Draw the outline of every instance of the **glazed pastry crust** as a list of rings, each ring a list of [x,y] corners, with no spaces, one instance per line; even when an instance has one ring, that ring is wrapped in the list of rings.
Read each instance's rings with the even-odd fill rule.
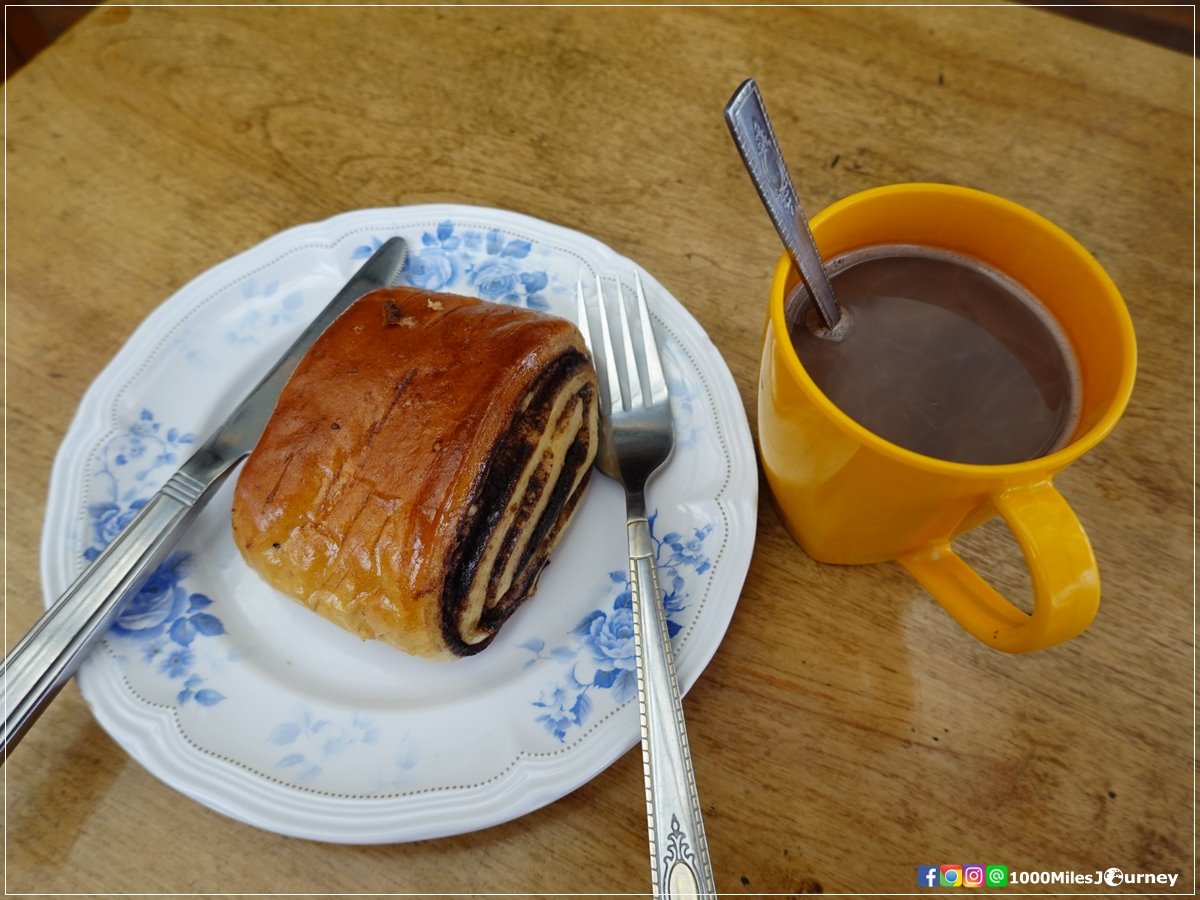
[[[248,563],[275,587],[352,632],[425,657],[448,658],[478,653],[528,595],[584,491],[597,445],[596,378],[577,328],[566,320],[523,309],[408,288],[378,290],[358,300],[324,332],[293,373],[258,444],[241,471],[235,491],[232,520],[235,541]]]

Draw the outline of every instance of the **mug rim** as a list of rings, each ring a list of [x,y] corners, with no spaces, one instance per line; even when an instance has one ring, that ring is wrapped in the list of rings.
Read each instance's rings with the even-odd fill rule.
[[[924,455],[887,440],[858,423],[830,400],[809,375],[788,335],[788,325],[784,310],[788,277],[796,268],[786,250],[776,265],[770,293],[769,319],[788,371],[826,416],[864,445],[883,455],[917,468],[945,474],[1004,479],[1048,470],[1057,471],[1094,447],[1111,432],[1127,406],[1136,373],[1136,343],[1131,317],[1123,298],[1112,279],[1098,262],[1074,237],[1050,220],[1015,202],[981,190],[955,185],[927,182],[913,182],[881,186],[853,193],[830,204],[811,218],[810,227],[815,231],[821,222],[849,207],[882,196],[899,193],[956,195],[1002,208],[1026,221],[1032,226],[1052,235],[1087,268],[1098,284],[1118,323],[1121,372],[1115,393],[1103,414],[1093,426],[1055,452],[1019,462],[995,464],[965,463]]]

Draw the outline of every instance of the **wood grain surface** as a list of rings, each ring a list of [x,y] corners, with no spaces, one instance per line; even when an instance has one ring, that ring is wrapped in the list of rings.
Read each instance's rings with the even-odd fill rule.
[[[914,893],[917,864],[997,862],[1018,869],[1178,873],[1174,892],[1194,891],[1193,252],[1192,59],[1032,8],[241,8],[100,7],[6,85],[6,647],[32,624],[43,605],[37,552],[52,460],[84,391],[149,311],[197,273],[287,227],[358,208],[447,201],[507,208],[587,232],[644,265],[701,321],[730,365],[753,423],[760,333],[777,242],[731,143],[720,110],[743,77],[757,76],[809,211],[859,189],[900,181],[945,181],[991,190],[1049,216],[1092,249],[1125,294],[1139,336],[1139,376],[1127,414],[1110,439],[1056,480],[1086,526],[1101,566],[1104,600],[1092,629],[1065,647],[1015,658],[970,640],[897,565],[837,568],[811,562],[789,539],[763,490],[754,560],[726,639],[685,703],[718,886],[724,893]],[[99,727],[70,684],[5,765],[5,886],[8,892],[289,893],[645,893],[649,888],[640,760],[636,750],[569,796],[519,820],[460,837],[391,846],[333,846],[275,836],[228,819],[168,788],[131,760]],[[967,538],[965,552],[1003,589],[1028,593],[1028,580],[1010,535],[993,522]]]

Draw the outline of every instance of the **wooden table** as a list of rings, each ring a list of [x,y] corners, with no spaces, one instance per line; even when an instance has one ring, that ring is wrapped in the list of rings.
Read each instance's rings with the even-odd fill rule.
[[[84,390],[145,315],[195,274],[287,227],[359,208],[449,200],[512,209],[587,232],[648,267],[701,321],[730,365],[753,423],[760,330],[777,243],[721,120],[722,105],[743,77],[757,76],[810,211],[857,190],[896,181],[946,181],[983,188],[1023,203],[1063,225],[1097,255],[1126,295],[1139,337],[1140,367],[1132,403],[1113,436],[1056,481],[1087,527],[1101,565],[1105,598],[1094,626],[1070,645],[1020,658],[994,653],[967,637],[896,564],[843,569],[815,564],[790,541],[763,491],[755,556],[727,638],[685,703],[719,889],[728,893],[916,892],[916,865],[964,862],[1004,863],[1016,870],[1177,872],[1176,892],[1194,888],[1191,446],[1192,206],[1191,59],[1029,8],[578,9],[460,8],[130,8],[102,6],[7,85],[7,647],[35,620],[42,603],[37,554],[51,461]],[[571,795],[521,819],[466,836],[391,846],[332,846],[276,836],[222,817],[157,782],[105,735],[70,684],[6,765],[6,889],[15,892],[643,892],[648,888],[640,761],[636,750]],[[1012,539],[994,522],[965,540],[966,552],[1006,590],[1028,590]]]

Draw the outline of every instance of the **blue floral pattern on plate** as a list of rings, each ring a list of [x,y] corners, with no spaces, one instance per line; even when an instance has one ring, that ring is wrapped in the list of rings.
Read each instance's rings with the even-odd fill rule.
[[[622,569],[608,573],[616,593],[607,609],[594,609],[584,617],[571,633],[571,642],[546,651],[546,642],[538,637],[519,645],[534,654],[526,668],[544,660],[554,660],[571,664],[557,681],[546,687],[532,704],[538,721],[560,742],[565,742],[570,731],[585,724],[594,708],[593,691],[610,691],[614,704],[623,704],[636,696],[636,669],[633,613],[629,574]],[[656,534],[657,511],[649,517],[669,636],[674,639],[682,629],[680,618],[691,598],[684,575],[689,571],[699,577],[711,568],[711,560],[704,552],[704,543],[714,528],[711,523],[693,529],[691,538],[672,531],[660,538]]]
[[[433,291],[449,291],[476,296],[482,299],[546,311],[550,305],[544,293],[551,281],[545,267],[537,268],[521,262],[530,256],[532,245],[528,239],[506,237],[499,229],[479,230],[467,228],[460,231],[453,221],[440,222],[433,231],[423,231],[420,237],[421,247],[412,249],[402,274],[403,280],[410,286]],[[370,256],[383,242],[374,236],[370,241],[355,248],[351,259],[363,260]]]
[[[93,561],[129,522],[181,461],[181,451],[195,440],[194,435],[175,428],[164,430],[150,410],[142,409],[136,420],[124,431],[110,438],[100,450],[100,465],[94,473],[105,496],[103,500],[90,504],[88,512],[91,523],[92,541],[83,551],[84,560]]]
[[[141,663],[168,679],[182,681],[175,700],[181,705],[193,702],[203,706],[214,706],[226,698],[222,692],[205,685],[206,678],[193,670],[196,661],[193,644],[197,639],[225,634],[223,622],[207,608],[214,602],[203,593],[188,591],[182,584],[192,564],[192,553],[176,552],[169,555],[110,626],[109,636],[141,647]],[[143,408],[131,426],[109,439],[102,447],[95,481],[105,498],[88,506],[92,542],[81,552],[85,561],[93,561],[134,517],[182,460],[183,450],[194,442],[194,435],[175,428],[164,428],[152,411]]]
[[[249,278],[242,285],[243,311],[235,325],[225,332],[224,339],[228,344],[236,346],[257,344],[259,340],[258,333],[264,330],[297,323],[300,319],[299,312],[304,304],[303,294],[299,289],[281,293],[279,279],[273,278],[261,283],[256,278]]]
[[[372,718],[353,711],[342,721],[317,716],[311,708],[305,706],[294,715],[274,726],[266,736],[266,742],[286,750],[274,766],[299,783],[310,783],[319,777],[330,760],[348,751],[376,745],[380,740],[380,730]],[[402,774],[413,768],[420,759],[418,745],[411,735],[406,735],[402,740],[393,742],[390,751],[395,773],[390,779],[380,781],[382,787],[396,788],[402,781]]]

